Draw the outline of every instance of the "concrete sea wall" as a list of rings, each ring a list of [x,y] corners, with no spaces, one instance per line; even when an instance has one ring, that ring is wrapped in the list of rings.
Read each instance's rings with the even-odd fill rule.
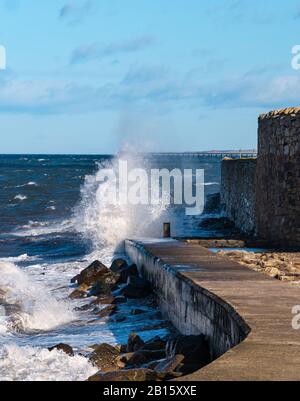
[[[160,308],[164,314],[182,334],[189,335],[194,335],[205,334],[209,340],[212,357],[216,359],[245,339],[250,330],[244,321],[229,304],[211,292],[207,290],[185,276],[185,272],[194,270],[192,266],[188,266],[172,265],[164,263],[161,259],[156,257],[150,252],[139,242],[126,240],[126,252],[130,258],[138,267],[141,274],[150,281],[157,296]],[[216,257],[205,250],[207,257]],[[180,243],[177,244],[177,250],[180,249]]]
[[[256,217],[255,213],[256,197],[256,159],[229,159],[222,162],[221,197],[221,206],[227,217],[231,220],[244,232],[248,234],[254,234],[256,229]]]

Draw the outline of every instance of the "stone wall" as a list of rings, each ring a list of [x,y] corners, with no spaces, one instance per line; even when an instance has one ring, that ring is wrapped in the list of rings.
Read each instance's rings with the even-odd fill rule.
[[[257,179],[256,213],[257,215],[257,231],[259,236],[270,241],[283,246],[300,246],[300,108],[289,108],[268,113],[259,117],[258,144]]]
[[[243,232],[249,234],[254,234],[256,229],[255,206],[255,199],[256,191],[255,187],[256,175],[256,159],[224,159],[222,162],[221,205],[224,212],[229,219],[235,222],[236,226]]]

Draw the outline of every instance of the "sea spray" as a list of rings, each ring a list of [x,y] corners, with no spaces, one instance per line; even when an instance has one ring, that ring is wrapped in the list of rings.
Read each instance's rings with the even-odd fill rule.
[[[6,345],[0,349],[0,381],[84,381],[90,376],[96,373],[98,369],[93,366],[85,357],[78,355],[72,357],[66,354],[62,351],[54,350],[50,352],[46,349],[29,347],[20,347],[16,345]]]
[[[149,236],[156,237],[161,236],[161,230],[163,219],[167,212],[167,207],[162,201],[155,205],[133,205],[129,203],[118,202],[114,204],[111,200],[109,194],[112,193],[117,184],[116,182],[117,170],[119,166],[119,158],[115,159],[104,164],[99,165],[99,169],[97,173],[86,177],[85,182],[81,190],[81,201],[75,212],[76,229],[82,233],[85,238],[91,239],[95,248],[106,246],[118,246],[125,238]],[[131,154],[123,155],[122,158],[126,160],[131,168],[141,168],[145,169],[149,168],[145,160],[137,159]],[[112,169],[116,171],[115,177],[109,177],[104,182],[102,179],[102,170],[106,168]]]
[[[60,325],[70,322],[76,318],[67,302],[57,301],[47,288],[31,279],[28,275],[14,264],[9,262],[0,262],[0,268],[1,272],[0,279],[0,304],[4,307],[5,315],[0,322],[3,332],[5,327],[8,332],[22,332],[43,331],[52,329]]]

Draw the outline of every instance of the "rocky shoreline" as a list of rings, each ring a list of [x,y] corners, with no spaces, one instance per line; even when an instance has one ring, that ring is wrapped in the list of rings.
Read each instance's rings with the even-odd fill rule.
[[[270,251],[262,252],[258,252],[231,250],[222,250],[217,253],[224,257],[226,257],[239,263],[255,271],[264,273],[272,277],[281,281],[290,282],[300,285],[300,252],[274,252]]]
[[[119,344],[115,346],[105,343],[91,345],[85,356],[99,371],[87,381],[162,381],[174,379],[193,372],[201,368],[211,362],[211,358],[208,343],[203,335],[195,336],[184,336],[177,332],[170,322],[163,320],[155,300],[150,283],[139,275],[136,265],[130,265],[123,259],[116,259],[109,268],[100,262],[95,261],[71,280],[71,284],[75,287],[69,296],[72,300],[79,299],[90,301],[77,309],[83,312],[92,312],[96,319],[108,319],[121,324],[128,318],[121,307],[135,301],[137,305],[128,312],[132,316],[148,316],[149,310],[152,311],[151,320],[160,319],[159,323],[147,324],[138,333],[164,328],[168,330],[165,336],[156,336],[144,341],[141,334],[131,333],[126,344]],[[58,349],[71,356],[75,354],[73,349],[67,344],[57,344],[48,350]]]

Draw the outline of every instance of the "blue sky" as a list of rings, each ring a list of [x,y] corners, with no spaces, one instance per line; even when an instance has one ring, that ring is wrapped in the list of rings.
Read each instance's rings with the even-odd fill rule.
[[[30,0],[0,0],[0,43],[7,48],[7,71],[0,71],[0,153],[112,153],[124,147],[141,150],[199,150],[256,147],[257,115],[274,108],[300,104],[300,72],[291,68],[291,48],[300,43],[300,0],[281,1],[277,0],[59,0],[44,1]]]

